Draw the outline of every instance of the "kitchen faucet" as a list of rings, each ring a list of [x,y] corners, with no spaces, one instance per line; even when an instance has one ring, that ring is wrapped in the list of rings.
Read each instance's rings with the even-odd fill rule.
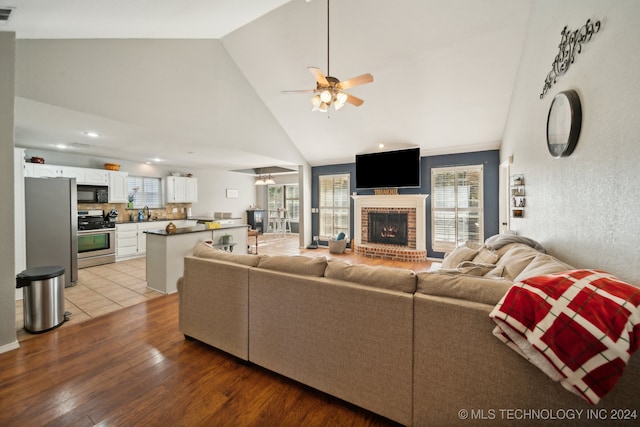
[[[146,218],[147,222],[151,217],[151,215],[149,207],[145,205],[143,209],[143,213],[145,209],[147,210],[147,214]]]

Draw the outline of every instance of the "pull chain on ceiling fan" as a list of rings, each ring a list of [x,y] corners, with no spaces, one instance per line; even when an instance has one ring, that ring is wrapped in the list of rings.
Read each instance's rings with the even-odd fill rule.
[[[281,93],[312,93],[316,94],[310,100],[313,106],[312,111],[317,111],[326,112],[332,104],[336,111],[343,107],[345,103],[349,103],[355,106],[359,106],[363,104],[363,100],[347,93],[344,90],[360,85],[372,82],[374,77],[371,74],[367,73],[342,82],[338,78],[330,76],[330,0],[327,0],[327,75],[326,77],[318,67],[308,67],[309,71],[315,79],[317,84],[315,89],[309,90],[300,90],[284,91]]]

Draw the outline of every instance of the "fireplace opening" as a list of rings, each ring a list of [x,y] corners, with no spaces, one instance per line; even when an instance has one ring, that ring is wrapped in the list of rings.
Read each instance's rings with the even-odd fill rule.
[[[408,245],[408,213],[392,213],[368,212],[368,239],[369,243],[375,243],[390,244],[404,246]]]

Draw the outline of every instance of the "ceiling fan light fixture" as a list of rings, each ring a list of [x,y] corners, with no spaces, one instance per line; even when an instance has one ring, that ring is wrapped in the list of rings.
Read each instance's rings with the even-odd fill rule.
[[[334,102],[334,107],[336,111],[343,107],[347,101],[348,97],[345,93],[341,92],[338,92],[335,97]]]
[[[318,111],[322,112],[326,112],[328,111],[328,107],[327,103],[323,102],[319,105]]]
[[[324,90],[320,93],[320,97],[321,101],[325,103],[329,103],[331,101],[332,97],[332,95],[330,91],[328,90]]]

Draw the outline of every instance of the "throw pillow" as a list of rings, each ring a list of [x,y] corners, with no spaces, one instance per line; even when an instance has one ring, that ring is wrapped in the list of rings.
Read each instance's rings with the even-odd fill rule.
[[[490,264],[496,264],[499,258],[499,256],[495,251],[491,249],[486,247],[482,247],[475,257],[474,256],[473,262],[479,263]]]
[[[473,261],[465,261],[461,263],[457,266],[457,269],[460,273],[477,276],[483,276],[494,269],[496,267],[494,264],[480,263]]]
[[[473,259],[476,255],[478,253],[478,249],[473,249],[469,247],[465,244],[456,248],[450,253],[445,257],[442,263],[442,268],[449,269],[456,268],[461,262],[465,261],[469,261]]]

